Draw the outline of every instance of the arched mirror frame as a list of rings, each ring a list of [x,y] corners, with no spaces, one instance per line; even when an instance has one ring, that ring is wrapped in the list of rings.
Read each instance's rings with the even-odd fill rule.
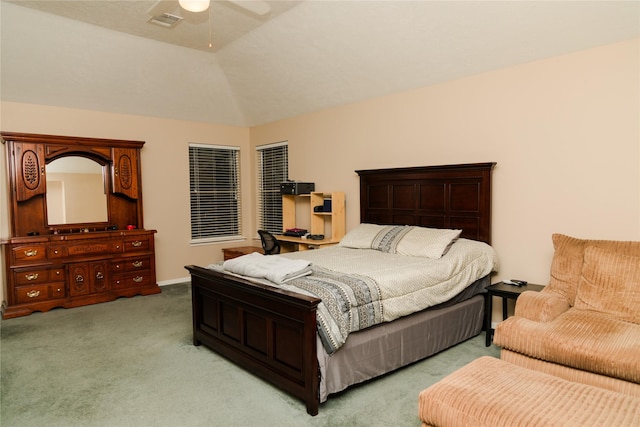
[[[140,150],[145,143],[141,141],[118,140],[1,132],[2,142],[7,145],[9,170],[11,229],[13,237],[44,235],[62,233],[93,232],[125,229],[129,226],[143,230],[142,199],[142,191],[140,183]],[[89,158],[105,165],[108,170],[106,174],[108,221],[53,225],[48,224],[46,206],[46,164],[56,158],[75,155]]]

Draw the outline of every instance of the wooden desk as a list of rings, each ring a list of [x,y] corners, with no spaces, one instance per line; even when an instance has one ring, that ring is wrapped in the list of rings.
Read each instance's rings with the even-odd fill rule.
[[[254,246],[244,246],[238,247],[226,248],[222,249],[223,255],[225,261],[231,259],[244,255],[246,255],[254,252],[258,252],[264,254],[264,250],[260,247]]]
[[[281,248],[285,249],[285,245],[282,244],[283,242],[290,243],[294,251],[302,251],[310,249],[317,246],[317,247],[329,245],[334,245],[339,243],[339,240],[335,241],[330,238],[326,238],[322,240],[314,240],[306,238],[297,237],[281,235],[277,235],[276,238],[281,244]]]

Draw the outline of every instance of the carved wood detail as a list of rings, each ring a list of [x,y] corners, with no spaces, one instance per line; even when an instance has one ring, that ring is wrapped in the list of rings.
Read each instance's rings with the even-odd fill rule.
[[[127,196],[135,200],[138,196],[138,166],[135,154],[131,149],[121,148],[114,148],[112,156],[114,160],[113,169],[113,191]]]
[[[16,176],[18,185],[16,187],[16,199],[19,201],[25,201],[36,196],[46,194],[45,169],[45,161],[44,150],[42,146],[37,144],[22,143],[14,145],[13,156],[13,164],[16,170]]]

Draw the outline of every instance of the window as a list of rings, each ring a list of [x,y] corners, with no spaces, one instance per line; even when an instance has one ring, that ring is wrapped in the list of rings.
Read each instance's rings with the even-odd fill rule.
[[[236,239],[241,237],[241,220],[239,174],[239,148],[209,145],[189,144],[191,231],[192,242],[201,242]]]
[[[258,180],[257,184],[258,228],[274,233],[282,234],[282,199],[280,191],[280,184],[288,179],[288,146],[286,141],[278,143],[261,146],[256,148],[257,160],[257,172]]]

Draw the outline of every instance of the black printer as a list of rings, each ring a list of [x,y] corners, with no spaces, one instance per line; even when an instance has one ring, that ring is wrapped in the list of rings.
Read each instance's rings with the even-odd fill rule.
[[[315,191],[315,183],[302,182],[294,181],[287,181],[280,184],[280,190],[281,194],[286,195],[291,195],[308,194]]]

